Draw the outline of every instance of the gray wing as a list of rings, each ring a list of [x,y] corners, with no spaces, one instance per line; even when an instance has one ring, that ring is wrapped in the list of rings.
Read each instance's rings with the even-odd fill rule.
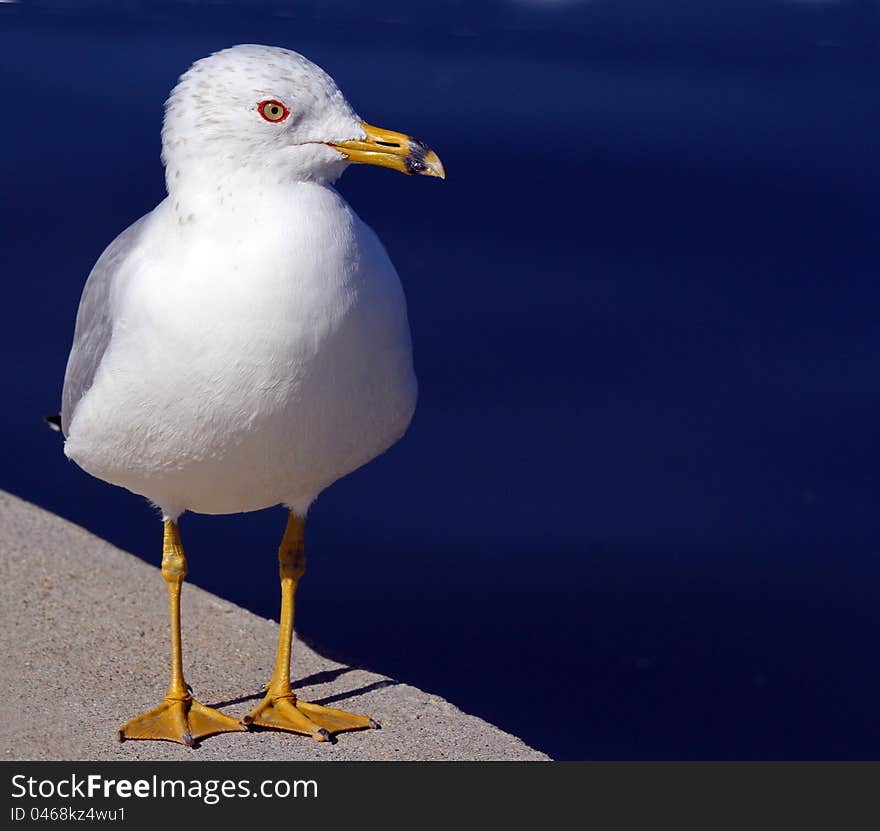
[[[92,385],[95,375],[111,339],[113,324],[111,308],[111,297],[115,279],[124,263],[142,235],[145,216],[134,223],[118,236],[105,250],[93,268],[84,288],[77,315],[73,343],[67,364],[62,395],[62,431],[66,437],[77,405]]]

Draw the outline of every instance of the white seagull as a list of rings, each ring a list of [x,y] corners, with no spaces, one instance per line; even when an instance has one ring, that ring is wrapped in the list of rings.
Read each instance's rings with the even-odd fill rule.
[[[350,163],[375,164],[407,173],[446,178],[439,158],[418,139],[363,123],[326,72],[294,51],[258,45],[238,45],[197,61],[180,79],[167,101],[161,144],[169,196],[115,239],[96,263],[82,293],[64,384],[61,419],[66,455],[92,475],[146,497],[161,510],[164,527],[162,574],[169,590],[172,653],[170,686],[161,704],[118,728],[118,739],[164,739],[192,746],[200,737],[256,725],[309,735],[322,742],[341,731],[377,726],[370,718],[297,700],[290,686],[290,663],[295,588],[304,571],[303,534],[307,508],[326,487],[385,451],[404,434],[413,415],[417,394],[405,300],[399,278],[380,240],[331,186]],[[179,596],[187,568],[176,521],[185,510],[213,515],[253,511],[280,504],[290,507],[289,521],[279,550],[282,600],[277,662],[263,702],[240,721],[196,701],[185,682],[181,654]]]

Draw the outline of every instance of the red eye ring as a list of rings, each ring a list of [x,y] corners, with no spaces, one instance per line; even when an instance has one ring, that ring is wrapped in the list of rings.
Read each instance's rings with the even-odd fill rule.
[[[258,103],[257,108],[259,113],[263,119],[271,123],[278,123],[286,119],[290,113],[287,107],[280,101],[273,99],[267,99]]]

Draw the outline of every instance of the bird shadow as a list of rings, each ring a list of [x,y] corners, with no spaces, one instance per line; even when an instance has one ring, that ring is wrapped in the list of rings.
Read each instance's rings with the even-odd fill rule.
[[[324,706],[336,702],[368,693],[377,690],[398,685],[402,682],[388,679],[380,680],[355,689],[318,699],[314,699],[311,703]]]
[[[388,679],[370,683],[356,689],[331,695],[320,699],[313,700],[312,703],[326,706],[331,703],[343,700],[386,687],[395,686],[401,682]],[[302,688],[314,685],[329,683],[354,670],[354,667],[342,667],[318,672],[295,681],[292,685],[294,689]],[[264,687],[254,693],[206,705],[218,709],[263,698],[267,689]]]
[[[205,705],[213,709],[219,709],[254,700],[261,699],[265,694],[265,689],[262,689],[254,693]]]

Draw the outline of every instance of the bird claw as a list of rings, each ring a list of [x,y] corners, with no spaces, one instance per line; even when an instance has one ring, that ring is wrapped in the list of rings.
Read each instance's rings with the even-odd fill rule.
[[[332,741],[334,735],[341,732],[379,727],[377,723],[371,718],[299,700],[289,695],[281,696],[268,694],[261,703],[241,720],[244,725],[287,731],[307,735],[320,742]]]
[[[225,732],[238,732],[244,729],[237,720],[217,710],[207,707],[188,695],[185,699],[165,698],[161,704],[124,724],[116,732],[117,738],[120,742],[131,739],[148,739],[172,741],[194,748],[199,738]]]

